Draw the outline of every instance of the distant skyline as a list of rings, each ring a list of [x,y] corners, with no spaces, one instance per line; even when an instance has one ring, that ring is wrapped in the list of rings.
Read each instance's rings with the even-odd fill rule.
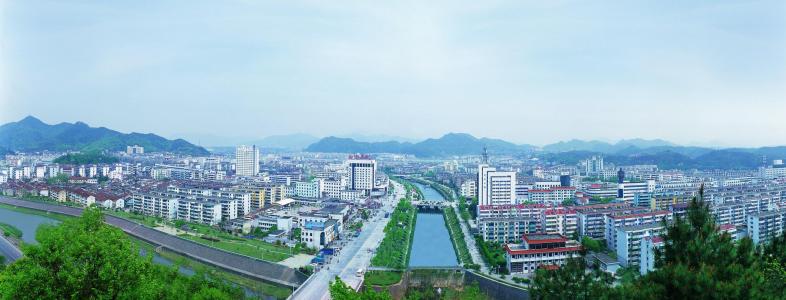
[[[27,1],[0,0],[0,123],[15,122],[30,114],[50,124],[80,121],[125,132],[148,132],[198,143],[201,137],[259,139],[273,135],[304,133],[316,136],[383,135],[419,140],[454,132],[536,145],[576,139],[613,142],[629,138],[662,139],[682,145],[754,147],[786,144],[786,2],[782,1],[591,1],[444,1],[351,2],[247,1]]]

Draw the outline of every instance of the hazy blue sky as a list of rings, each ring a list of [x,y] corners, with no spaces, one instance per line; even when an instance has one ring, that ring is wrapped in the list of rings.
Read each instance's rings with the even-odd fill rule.
[[[311,1],[70,1],[0,0],[0,122],[10,122],[32,114],[50,123],[78,120],[123,131],[154,132],[170,137],[225,136],[261,137],[266,135],[302,132],[321,135],[356,133],[394,135],[419,138],[457,132],[508,139],[515,142],[541,144],[573,138],[613,140],[632,137],[661,138],[688,144],[753,145],[786,144],[786,1],[444,1]]]

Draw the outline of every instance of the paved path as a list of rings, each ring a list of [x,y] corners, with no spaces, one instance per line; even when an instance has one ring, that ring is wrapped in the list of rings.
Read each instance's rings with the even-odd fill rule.
[[[306,280],[307,276],[296,270],[279,264],[260,260],[250,257],[228,252],[200,244],[167,234],[131,221],[105,214],[105,222],[119,228],[128,234],[156,245],[198,261],[253,278],[263,281],[296,288]],[[82,212],[81,208],[61,206],[4,197],[0,197],[0,203],[49,212],[73,216],[79,216]]]
[[[364,226],[360,236],[351,241],[341,250],[336,258],[316,273],[289,298],[294,299],[323,300],[330,299],[328,288],[331,281],[338,275],[346,284],[358,290],[364,279],[356,274],[358,269],[367,270],[374,252],[384,237],[384,228],[390,219],[384,217],[385,212],[391,213],[399,199],[404,198],[404,189],[402,185],[394,182],[394,194],[385,198],[383,202],[383,206],[373,218]]]
[[[0,253],[5,259],[5,263],[10,263],[15,261],[22,257],[22,252],[14,245],[4,237],[5,236],[0,235]]]
[[[485,263],[481,255],[477,246],[476,241],[472,236],[468,227],[466,223],[463,219],[455,202],[454,201],[451,205],[459,223],[466,243],[468,249],[472,258],[473,262],[479,264],[481,272],[488,273],[488,268]]]

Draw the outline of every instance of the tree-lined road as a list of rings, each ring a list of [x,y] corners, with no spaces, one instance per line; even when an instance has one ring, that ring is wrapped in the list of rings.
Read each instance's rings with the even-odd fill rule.
[[[360,236],[349,242],[332,261],[315,274],[299,289],[289,298],[294,299],[330,299],[328,287],[330,282],[337,276],[350,286],[357,289],[363,283],[363,277],[356,274],[358,269],[367,270],[376,249],[384,237],[384,228],[391,219],[383,217],[385,213],[392,213],[398,200],[405,197],[405,191],[401,184],[391,181],[394,186],[394,193],[384,198],[382,207],[374,217],[364,226]]]

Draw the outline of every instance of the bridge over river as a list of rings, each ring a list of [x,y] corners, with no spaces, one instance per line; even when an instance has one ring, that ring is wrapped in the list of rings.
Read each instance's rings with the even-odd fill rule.
[[[218,267],[251,278],[279,285],[296,288],[307,279],[306,275],[294,269],[281,265],[213,248],[180,238],[145,226],[128,220],[108,215],[105,216],[106,223],[119,228],[128,234],[155,245],[204,263]],[[79,216],[82,212],[81,208],[68,207],[28,201],[3,197],[0,197],[0,203],[37,210],[72,216]]]

